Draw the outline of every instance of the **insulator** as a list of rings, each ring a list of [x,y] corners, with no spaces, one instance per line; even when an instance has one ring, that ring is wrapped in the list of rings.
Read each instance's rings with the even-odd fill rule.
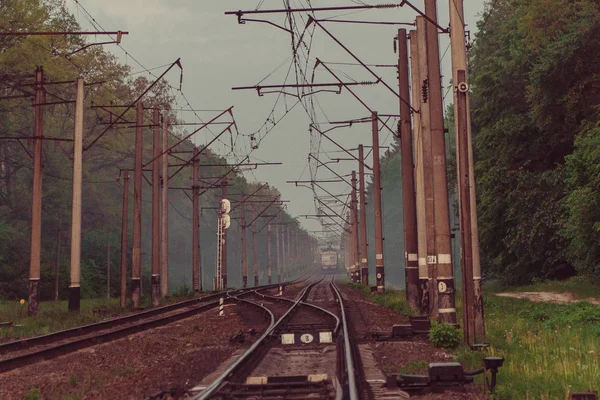
[[[428,79],[426,79],[423,81],[422,90],[422,99],[423,103],[427,103],[428,97]]]

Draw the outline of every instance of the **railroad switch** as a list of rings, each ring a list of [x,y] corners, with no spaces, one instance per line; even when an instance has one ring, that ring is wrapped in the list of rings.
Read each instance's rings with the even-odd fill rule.
[[[441,363],[429,363],[428,375],[390,374],[386,377],[386,388],[391,389],[399,388],[412,395],[420,395],[430,393],[441,393],[447,390],[460,391],[464,391],[464,385],[473,382],[474,375],[484,374],[487,388],[493,393],[495,389],[498,370],[503,364],[505,358],[499,357],[486,357],[484,360],[484,368],[471,372],[465,371],[460,363],[453,362]],[[488,379],[487,374],[488,370],[491,374],[491,383]],[[581,399],[588,400],[588,398]]]

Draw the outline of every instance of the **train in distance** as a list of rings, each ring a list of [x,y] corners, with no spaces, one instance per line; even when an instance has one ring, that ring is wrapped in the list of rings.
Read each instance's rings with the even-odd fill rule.
[[[338,253],[333,247],[329,247],[321,250],[321,272],[328,274],[334,274],[338,272]]]

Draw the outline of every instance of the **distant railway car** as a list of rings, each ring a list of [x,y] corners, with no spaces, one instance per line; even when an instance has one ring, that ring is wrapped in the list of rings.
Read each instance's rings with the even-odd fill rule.
[[[322,272],[327,273],[336,273],[337,271],[338,259],[338,255],[336,251],[332,249],[329,249],[321,252],[321,268]]]

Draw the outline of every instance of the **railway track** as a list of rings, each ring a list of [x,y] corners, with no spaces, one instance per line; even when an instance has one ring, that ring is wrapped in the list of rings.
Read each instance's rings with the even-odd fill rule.
[[[263,308],[271,317],[271,324],[262,336],[247,350],[232,362],[222,366],[217,376],[209,376],[187,394],[190,399],[299,399],[304,398],[327,399],[358,399],[360,370],[356,368],[356,355],[351,345],[352,332],[349,327],[341,294],[332,280],[323,278],[308,285],[295,300],[262,294],[260,290],[235,296]]]
[[[221,298],[230,303],[239,301],[237,296],[255,292],[257,288],[249,288],[217,293],[194,299],[183,301],[96,323],[73,328],[45,335],[22,339],[0,344],[0,373],[34,363],[55,358],[62,355],[88,347],[115,340],[149,329],[161,326],[213,309],[218,306]],[[304,275],[294,281],[283,283],[286,285],[301,282],[307,279],[309,275]],[[271,284],[257,289],[265,290],[276,288],[280,284]]]

